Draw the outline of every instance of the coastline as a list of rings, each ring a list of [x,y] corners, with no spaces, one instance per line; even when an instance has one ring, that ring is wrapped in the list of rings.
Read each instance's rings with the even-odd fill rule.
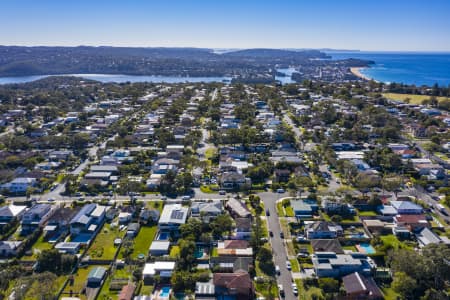
[[[351,73],[360,78],[368,81],[372,80],[372,79],[366,76],[360,72],[363,67],[351,67],[350,69]]]

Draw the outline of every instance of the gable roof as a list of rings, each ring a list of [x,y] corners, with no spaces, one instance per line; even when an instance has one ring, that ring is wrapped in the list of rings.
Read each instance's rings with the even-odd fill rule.
[[[420,212],[423,208],[420,206],[416,204],[409,201],[391,201],[391,204],[395,209],[400,210],[420,210]]]
[[[311,245],[314,252],[333,252],[337,254],[344,254],[344,251],[342,247],[337,239],[315,239],[311,240]]]

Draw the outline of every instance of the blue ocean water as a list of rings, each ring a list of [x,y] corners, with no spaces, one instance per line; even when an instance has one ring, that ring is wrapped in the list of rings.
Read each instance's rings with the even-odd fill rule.
[[[441,86],[446,86],[450,85],[450,53],[446,53],[392,52],[325,52],[334,59],[340,59],[353,58],[371,60],[376,63],[369,68],[362,69],[361,73],[368,77],[381,82],[393,82],[420,85],[426,85],[430,86],[436,83]]]

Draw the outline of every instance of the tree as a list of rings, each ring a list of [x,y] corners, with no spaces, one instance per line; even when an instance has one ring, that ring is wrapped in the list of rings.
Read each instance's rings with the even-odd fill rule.
[[[418,287],[417,286],[416,280],[406,274],[406,273],[402,272],[398,272],[394,274],[394,278],[391,285],[394,291],[398,293],[403,297],[401,298],[407,299],[411,298],[414,294],[414,290]]]
[[[217,238],[221,238],[224,234],[229,232],[231,231],[233,227],[233,223],[231,217],[227,214],[222,214],[218,216],[210,223],[210,229],[211,227],[213,237]]]
[[[319,283],[319,287],[326,293],[337,293],[339,290],[339,281],[335,279],[331,278],[319,278],[318,283]]]
[[[195,252],[196,246],[194,241],[190,240],[180,239],[178,244],[180,249],[180,252],[178,260],[178,268],[182,270],[188,270],[192,269],[193,266],[196,259],[194,254]]]

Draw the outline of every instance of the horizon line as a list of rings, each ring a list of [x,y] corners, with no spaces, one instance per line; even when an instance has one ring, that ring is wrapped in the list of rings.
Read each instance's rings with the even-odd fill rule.
[[[264,49],[287,50],[314,50],[326,52],[330,52],[334,51],[339,52],[371,52],[394,53],[450,53],[450,49],[448,50],[383,50],[377,49],[379,50],[370,49],[372,50],[350,49],[343,49],[328,47],[313,48],[303,47],[234,47],[210,47],[188,46],[146,46],[126,45],[128,46],[120,45],[95,45],[89,44],[67,45],[30,45],[8,44],[0,44],[0,47],[55,47],[66,48],[85,47],[100,48],[104,47],[117,48],[161,48],[196,49],[221,50],[230,50],[234,51],[254,49]]]

